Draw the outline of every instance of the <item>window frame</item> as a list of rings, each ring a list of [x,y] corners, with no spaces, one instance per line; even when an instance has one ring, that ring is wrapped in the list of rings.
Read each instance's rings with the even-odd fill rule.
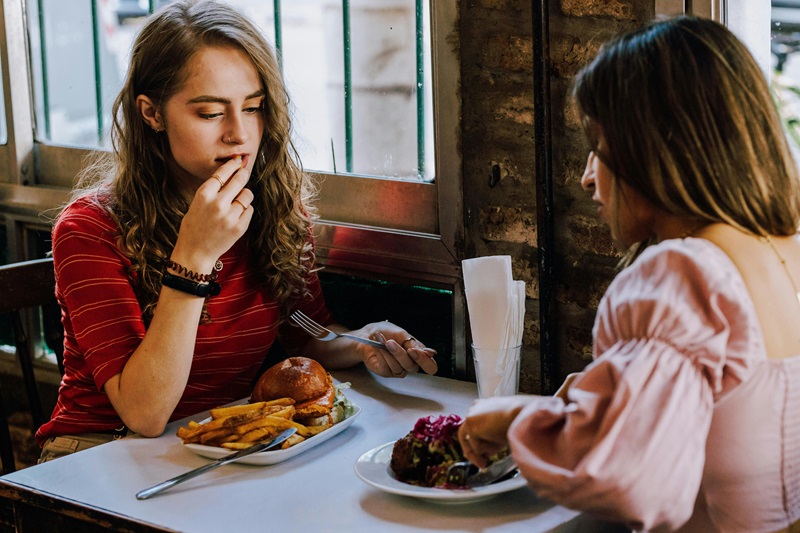
[[[464,219],[459,145],[460,121],[460,53],[451,36],[458,33],[458,3],[429,1],[433,103],[433,121],[435,152],[435,183],[430,183],[342,174],[315,173],[321,187],[317,206],[321,217],[316,226],[317,258],[321,267],[337,272],[453,290],[453,345],[456,374],[466,375],[465,308],[461,280],[461,266]],[[8,130],[8,144],[0,147],[0,168],[5,171],[0,179],[0,214],[16,229],[15,221],[47,223],[39,214],[63,205],[68,199],[74,179],[91,149],[45,143],[35,139],[32,69],[28,43],[29,28],[23,0],[2,0],[0,7],[0,55]],[[10,256],[13,261],[28,259],[25,247],[11,247]]]

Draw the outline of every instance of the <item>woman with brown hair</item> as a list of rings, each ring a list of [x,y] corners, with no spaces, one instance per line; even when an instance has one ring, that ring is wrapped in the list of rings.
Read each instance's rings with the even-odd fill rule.
[[[88,166],[73,200],[60,214],[53,228],[53,254],[65,332],[64,376],[52,418],[37,433],[44,461],[112,438],[129,430],[144,436],[160,436],[168,422],[246,397],[267,353],[277,338],[291,354],[317,358],[328,370],[363,363],[376,374],[400,377],[419,370],[435,373],[434,352],[390,322],[372,323],[352,333],[385,342],[386,350],[342,339],[324,343],[310,338],[286,319],[295,309],[339,332],[323,300],[315,267],[313,235],[313,185],[298,163],[290,138],[289,103],[277,59],[255,24],[227,5],[206,1],[188,1],[171,4],[149,18],[134,42],[127,80],[113,107],[112,153]]]
[[[623,522],[635,530],[719,532],[794,531],[800,524],[800,367],[800,181],[765,79],[746,48],[723,26],[709,20],[681,17],[651,24],[604,45],[596,59],[577,76],[574,93],[592,149],[582,181],[615,240],[627,254],[623,267],[600,302],[594,329],[594,361],[554,397],[519,396],[481,400],[472,407],[458,434],[467,457],[480,465],[508,444],[524,475],[539,495],[605,519]]]

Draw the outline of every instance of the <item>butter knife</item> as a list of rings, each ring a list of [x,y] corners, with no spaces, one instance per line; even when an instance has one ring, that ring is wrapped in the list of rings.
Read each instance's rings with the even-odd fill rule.
[[[181,483],[221,466],[235,461],[252,454],[273,449],[281,444],[296,432],[296,428],[289,428],[278,435],[271,441],[256,444],[250,447],[227,456],[218,459],[210,463],[197,468],[141,491],[136,494],[136,498],[140,500],[144,500],[169,489]]]

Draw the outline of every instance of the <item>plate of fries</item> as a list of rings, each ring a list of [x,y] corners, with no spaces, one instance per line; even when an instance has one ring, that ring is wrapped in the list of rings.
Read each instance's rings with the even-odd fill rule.
[[[285,429],[296,428],[297,432],[285,442],[279,450],[259,452],[240,459],[237,463],[256,465],[271,465],[287,460],[339,434],[352,424],[361,412],[360,408],[350,403],[345,411],[345,417],[336,424],[305,426],[293,420],[294,411],[293,400],[286,398],[276,400],[216,408],[210,411],[210,417],[199,422],[191,421],[185,426],[178,429],[177,434],[186,448],[203,457],[215,459],[220,458],[263,441],[269,440]]]

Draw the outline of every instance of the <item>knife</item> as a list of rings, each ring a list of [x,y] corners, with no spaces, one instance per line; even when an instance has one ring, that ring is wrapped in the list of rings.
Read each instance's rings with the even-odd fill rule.
[[[516,469],[517,466],[512,455],[508,455],[474,474],[467,476],[465,482],[465,486],[471,488],[488,485],[504,477]]]
[[[272,449],[278,446],[291,436],[296,432],[296,428],[289,428],[278,435],[271,441],[256,444],[250,447],[219,459],[141,491],[136,494],[136,499],[143,500],[169,489],[176,485],[223,465],[233,462],[251,454]]]

